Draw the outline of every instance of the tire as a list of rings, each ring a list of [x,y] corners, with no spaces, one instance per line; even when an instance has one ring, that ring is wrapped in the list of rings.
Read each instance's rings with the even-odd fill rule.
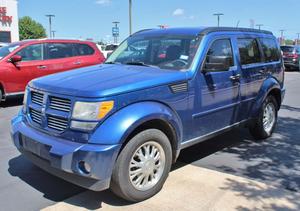
[[[276,99],[272,96],[268,96],[263,103],[263,104],[260,110],[258,118],[255,119],[252,125],[253,126],[250,126],[249,130],[251,134],[256,140],[260,140],[265,139],[271,136],[276,126],[278,113],[278,105]],[[268,116],[268,111],[266,110],[271,109],[270,111],[272,116]],[[264,127],[264,119],[269,121],[269,124],[266,123]]]
[[[148,129],[139,133],[130,140],[125,146],[118,157],[113,171],[111,183],[111,190],[118,196],[130,202],[137,202],[142,201],[151,197],[160,191],[169,174],[172,162],[172,150],[170,142],[167,136],[159,130],[155,129]],[[135,167],[136,163],[144,163],[140,157],[143,158],[144,154],[146,154],[146,148],[149,149],[149,156],[153,153],[153,157],[157,157],[158,153],[155,149],[159,151],[159,161],[151,160],[153,158],[147,159],[146,165],[142,167]],[[141,179],[142,171],[146,175],[152,173],[157,175],[151,179],[147,175],[147,180]],[[140,184],[145,182],[149,185],[147,187]],[[136,176],[129,177],[130,172],[131,173]],[[159,170],[153,170],[152,166],[157,168]],[[139,171],[139,174],[131,172],[135,171]],[[133,184],[137,182],[137,186]],[[147,146],[153,146],[151,147],[147,148]],[[143,156],[137,156],[142,154]]]
[[[0,104],[1,104],[3,96],[2,90],[0,88]]]

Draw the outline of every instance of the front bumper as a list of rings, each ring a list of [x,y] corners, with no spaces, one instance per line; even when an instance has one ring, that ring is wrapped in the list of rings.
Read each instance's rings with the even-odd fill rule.
[[[57,176],[70,182],[88,189],[99,191],[109,188],[111,174],[118,153],[120,149],[120,145],[102,145],[90,144],[76,143],[40,132],[32,128],[23,121],[22,113],[20,114],[12,120],[11,136],[15,145],[19,151],[35,164],[41,168]],[[91,170],[87,172],[82,170],[80,163],[86,162],[91,168]]]

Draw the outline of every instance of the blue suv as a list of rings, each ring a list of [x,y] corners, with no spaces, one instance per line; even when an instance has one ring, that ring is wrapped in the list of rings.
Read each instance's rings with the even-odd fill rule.
[[[278,111],[284,96],[284,67],[279,45],[271,32],[251,29],[231,28],[215,28],[179,28],[144,30],[136,33],[123,42],[111,55],[104,64],[78,69],[73,71],[56,74],[33,80],[28,84],[22,109],[12,121],[12,138],[19,151],[39,167],[66,180],[86,188],[98,191],[111,188],[114,193],[127,200],[136,202],[147,199],[157,193],[162,187],[169,173],[172,163],[175,162],[181,150],[208,139],[238,126],[247,126],[255,139],[265,139],[271,136],[276,124]]]

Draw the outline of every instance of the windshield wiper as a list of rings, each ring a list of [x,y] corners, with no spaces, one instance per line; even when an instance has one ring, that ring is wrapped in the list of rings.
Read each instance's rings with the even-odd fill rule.
[[[150,67],[154,67],[159,68],[159,67],[152,65],[145,64],[144,62],[128,62],[124,64],[129,65],[134,65],[141,66]]]
[[[122,64],[119,62],[115,62],[112,61],[108,62],[104,62],[104,64]]]

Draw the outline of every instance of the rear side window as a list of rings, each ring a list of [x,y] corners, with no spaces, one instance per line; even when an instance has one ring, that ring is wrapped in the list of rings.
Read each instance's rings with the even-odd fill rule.
[[[213,42],[210,48],[207,53],[205,60],[204,67],[203,65],[203,70],[208,71],[225,71],[229,69],[229,67],[234,66],[232,49],[230,40],[228,39],[221,39]]]
[[[48,43],[47,46],[47,59],[53,59],[66,58],[74,56],[73,48],[73,44],[69,43]]]
[[[255,40],[257,39],[246,38],[248,39],[241,38],[243,39],[238,39],[238,45],[240,56],[242,66],[243,65],[257,63],[261,62],[261,57],[257,41]]]
[[[265,61],[266,62],[271,62],[278,61],[279,59],[279,53],[276,41],[274,39],[266,38],[260,38],[260,42],[264,53]]]
[[[93,48],[86,44],[80,44],[76,43],[75,45],[74,43],[75,51],[76,56],[82,56],[89,55],[93,55],[95,51]]]

